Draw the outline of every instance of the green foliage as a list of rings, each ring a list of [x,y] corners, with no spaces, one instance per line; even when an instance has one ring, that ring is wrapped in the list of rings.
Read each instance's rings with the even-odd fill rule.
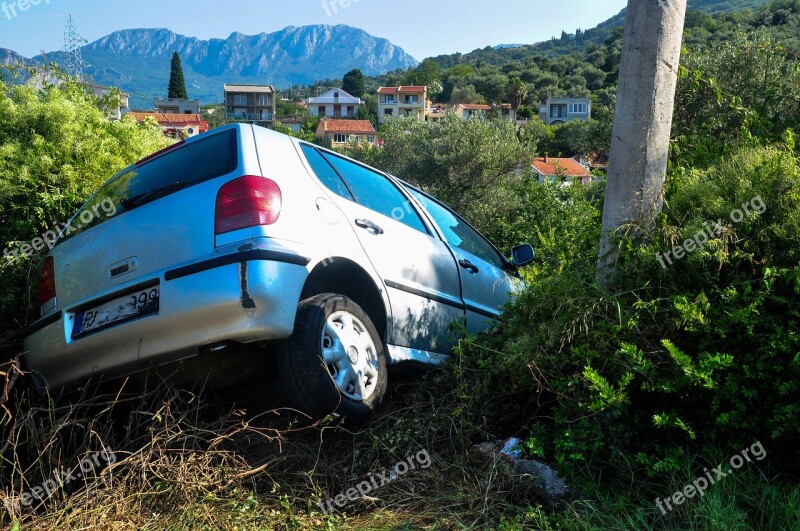
[[[688,53],[680,72],[680,81],[676,98],[676,107],[681,110],[675,114],[674,135],[683,151],[708,151],[710,143],[721,147],[720,139],[732,141],[755,136],[773,140],[781,137],[787,129],[800,129],[800,67],[795,56],[765,31],[746,33],[738,32],[727,42],[722,43],[710,50]]]
[[[358,109],[358,119],[367,120],[371,122],[373,126],[377,126],[378,120],[378,96],[374,94],[367,94],[363,97],[365,104]]]
[[[607,159],[609,154],[612,134],[612,122],[608,120],[597,120],[591,119],[587,121],[573,120],[564,124],[550,126],[551,131],[538,143],[538,153],[546,153],[552,156],[573,156],[578,155],[585,156],[595,154]]]
[[[477,104],[484,103],[484,98],[478,93],[473,85],[469,85],[467,86],[453,89],[451,93],[450,102],[452,105],[465,104]]]
[[[320,119],[309,114],[305,116],[300,131],[293,131],[290,127],[283,125],[279,120],[273,129],[278,132],[309,142],[314,142],[316,135],[316,130]]]
[[[168,98],[188,99],[184,75],[179,54],[176,50],[172,55],[170,77],[168,89]]]
[[[363,96],[365,92],[365,83],[364,76],[360,69],[356,68],[346,73],[343,78],[342,89],[352,95],[359,98]]]
[[[529,165],[531,152],[517,137],[514,124],[505,120],[474,119],[466,121],[449,112],[442,121],[434,126],[408,118],[396,118],[383,125],[380,132],[384,142],[383,149],[356,152],[351,155],[399,177],[435,195],[454,207],[480,229],[497,235],[501,219],[515,204],[514,183],[522,182],[527,172],[517,172],[518,167]]]
[[[168,144],[157,124],[138,124],[132,119],[111,122],[96,98],[86,92],[82,86],[69,79],[64,79],[59,87],[49,86],[40,91],[31,84],[10,86],[0,82],[0,222],[0,240],[5,248],[13,250],[70,218],[84,201],[107,179],[121,169]],[[11,261],[4,258],[0,262],[0,279],[3,295],[0,301],[0,320],[6,332],[19,330],[31,313],[32,306],[27,288],[38,275],[38,261],[34,259]]]
[[[594,279],[599,210],[589,223],[579,224],[578,197],[549,203],[556,212],[544,225],[564,220],[552,246],[563,254],[526,272],[530,284],[493,332],[477,342],[465,343],[458,356],[461,367],[480,367],[479,376],[463,370],[461,387],[468,411],[494,420],[494,427],[527,425],[550,459],[569,464],[639,463],[641,475],[656,475],[676,471],[690,448],[711,448],[721,440],[730,448],[744,448],[759,439],[782,470],[794,469],[800,455],[795,442],[800,434],[796,420],[800,413],[795,397],[800,385],[800,305],[800,161],[787,148],[744,145],[705,168],[673,168],[666,207],[657,230],[639,242],[628,242],[619,268],[623,271],[610,292],[600,287]],[[750,214],[709,240],[705,246],[663,269],[656,256],[694,236],[706,221],[731,220],[731,213],[750,204]],[[501,381],[505,392],[501,397],[495,392]],[[540,259],[552,251],[538,248]],[[587,211],[600,205],[584,202]]]

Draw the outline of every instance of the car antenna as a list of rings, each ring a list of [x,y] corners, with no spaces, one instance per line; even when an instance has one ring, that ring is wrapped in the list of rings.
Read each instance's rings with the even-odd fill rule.
[[[157,111],[161,113],[164,117],[172,129],[177,132],[180,137],[181,142],[186,140],[186,139],[181,131],[177,129],[175,125],[170,120],[165,112],[161,110],[155,99],[154,101],[154,105]]]

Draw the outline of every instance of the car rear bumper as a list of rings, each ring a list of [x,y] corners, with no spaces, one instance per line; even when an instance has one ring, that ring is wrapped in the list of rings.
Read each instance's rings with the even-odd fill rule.
[[[201,347],[227,341],[247,343],[289,337],[293,330],[297,305],[308,274],[307,266],[309,259],[290,251],[277,251],[254,248],[211,258],[166,271],[151,281],[160,285],[160,300],[158,314],[123,323],[76,340],[71,337],[77,313],[74,309],[63,309],[34,323],[27,331],[25,364],[36,376],[38,383],[52,391],[78,387],[90,380],[110,379],[132,374],[153,365],[161,365],[196,355]]]

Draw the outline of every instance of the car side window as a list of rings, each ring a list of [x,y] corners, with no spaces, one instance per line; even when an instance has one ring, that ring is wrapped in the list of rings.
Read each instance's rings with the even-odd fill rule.
[[[317,150],[310,146],[306,145],[301,145],[302,149],[311,168],[322,183],[330,190],[337,195],[351,201],[355,201],[354,197],[345,184],[333,168]]]
[[[410,202],[397,186],[384,176],[367,168],[336,156],[325,153],[325,157],[343,178],[355,197],[355,201],[363,206],[400,222],[425,234],[430,234],[424,223]]]
[[[504,261],[495,248],[481,235],[450,209],[429,197],[411,188],[407,189],[422,204],[442,231],[446,241],[451,245],[469,253],[500,269],[504,267]]]

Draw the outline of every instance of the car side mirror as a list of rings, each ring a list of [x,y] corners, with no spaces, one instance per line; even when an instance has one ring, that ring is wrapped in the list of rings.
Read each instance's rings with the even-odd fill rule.
[[[531,263],[535,258],[535,252],[532,246],[527,244],[512,248],[513,265],[517,267],[522,267]]]

